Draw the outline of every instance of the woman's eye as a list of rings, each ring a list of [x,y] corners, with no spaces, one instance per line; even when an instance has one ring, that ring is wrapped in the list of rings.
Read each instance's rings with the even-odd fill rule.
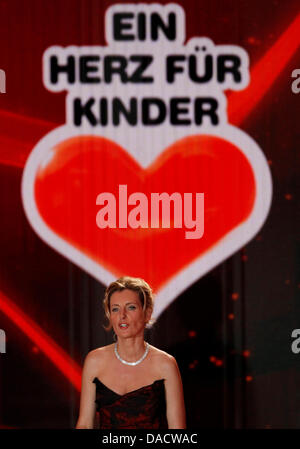
[[[117,312],[118,310],[118,308],[112,308],[112,312]]]
[[[131,310],[135,310],[136,308],[136,307],[132,305],[133,306],[129,306],[130,311]]]

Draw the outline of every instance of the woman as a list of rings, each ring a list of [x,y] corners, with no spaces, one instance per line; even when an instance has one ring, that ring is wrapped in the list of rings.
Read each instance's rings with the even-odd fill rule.
[[[108,330],[112,327],[117,339],[116,343],[89,352],[85,359],[82,376],[82,385],[79,417],[76,429],[93,428],[96,409],[96,402],[100,420],[99,427],[108,429],[133,428],[153,428],[185,429],[185,411],[181,378],[175,358],[149,344],[144,341],[144,331],[146,324],[150,321],[153,308],[153,298],[152,291],[148,284],[142,279],[129,277],[122,277],[109,285],[105,291],[104,306],[106,315],[109,321]]]

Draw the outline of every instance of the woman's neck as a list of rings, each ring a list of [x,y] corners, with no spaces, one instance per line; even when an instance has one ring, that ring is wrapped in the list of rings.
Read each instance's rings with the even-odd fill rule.
[[[123,339],[118,338],[118,341],[116,342],[119,355],[125,360],[129,362],[134,362],[138,360],[144,354],[146,347],[143,336],[139,337],[135,337],[131,338]]]

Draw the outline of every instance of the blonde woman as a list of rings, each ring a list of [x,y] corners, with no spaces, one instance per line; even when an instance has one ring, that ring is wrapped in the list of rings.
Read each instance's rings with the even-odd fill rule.
[[[99,429],[128,429],[133,428],[156,429],[185,429],[185,410],[181,377],[175,358],[144,341],[144,331],[146,324],[150,321],[153,308],[153,295],[150,286],[141,278],[123,277],[108,285],[105,293],[104,302],[105,312],[109,322],[107,329],[113,328],[116,338],[116,343],[90,351],[85,359],[82,376],[82,385],[79,417],[76,425],[77,429],[94,427],[95,411],[99,412]]]

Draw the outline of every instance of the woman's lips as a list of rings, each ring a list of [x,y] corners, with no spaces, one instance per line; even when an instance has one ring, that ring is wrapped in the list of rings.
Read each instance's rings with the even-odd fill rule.
[[[119,326],[120,329],[124,330],[128,328],[130,326],[126,323],[120,323]]]

